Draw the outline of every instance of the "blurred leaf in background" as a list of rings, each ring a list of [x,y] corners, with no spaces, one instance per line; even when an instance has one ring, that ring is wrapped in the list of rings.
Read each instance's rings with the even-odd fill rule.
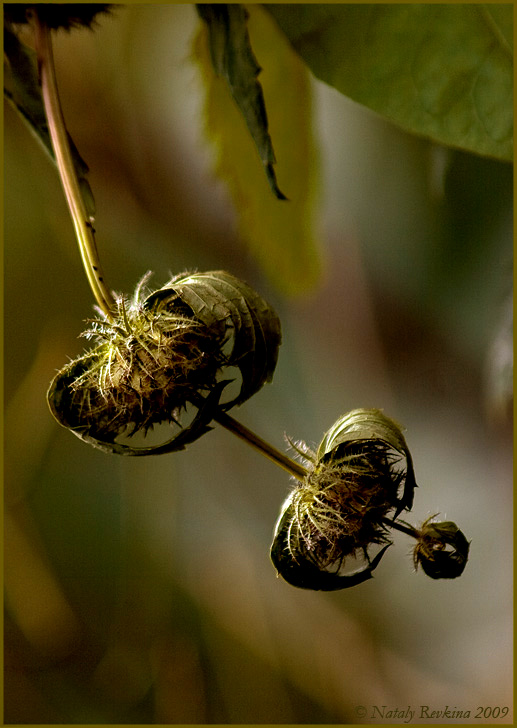
[[[311,92],[308,71],[261,6],[249,6],[249,29],[252,45],[262,70],[259,77],[263,86],[271,136],[275,150],[280,187],[289,199],[282,201],[276,199],[267,185],[250,135],[223,78],[216,76],[210,62],[206,27],[201,28],[195,43],[195,53],[202,72],[206,89],[205,114],[207,135],[216,148],[215,172],[229,186],[239,221],[239,232],[244,243],[248,245],[268,276],[283,294],[291,295],[305,292],[317,283],[320,267],[315,225],[315,195],[318,175],[312,125]]]
[[[315,75],[354,100],[369,107],[411,132],[429,137],[435,141],[511,162],[513,156],[513,6],[509,4],[412,4],[390,5],[352,4],[270,5],[268,10]]]
[[[230,92],[241,112],[256,146],[272,191],[278,199],[286,199],[277,184],[274,166],[276,160],[269,132],[267,115],[262,88],[257,78],[261,70],[251,48],[247,26],[249,14],[242,4],[198,4],[197,9],[200,16],[207,24],[212,65],[215,73],[227,81]]]

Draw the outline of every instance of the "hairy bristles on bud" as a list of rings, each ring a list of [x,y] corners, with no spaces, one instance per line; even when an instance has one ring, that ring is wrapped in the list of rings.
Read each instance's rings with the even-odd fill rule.
[[[118,296],[109,312],[89,322],[84,336],[96,346],[60,370],[51,383],[47,395],[50,408],[57,421],[83,440],[104,451],[132,455],[146,455],[170,452],[183,448],[206,433],[217,412],[224,412],[248,399],[271,379],[276,364],[281,337],[280,323],[274,310],[248,285],[224,271],[177,275],[156,291],[145,290],[150,273],[142,277],[132,298]],[[174,423],[174,435],[160,445],[138,447],[115,441],[119,435],[131,436],[140,431],[145,435],[151,427],[163,423]],[[191,419],[186,405],[191,405],[198,413]]]
[[[172,421],[194,392],[205,391],[215,384],[217,372],[223,362],[221,352],[224,335],[216,335],[197,319],[170,311],[169,305],[158,312],[146,310],[136,298],[131,302],[121,296],[117,301],[117,312],[112,322],[93,319],[84,335],[96,343],[96,348],[76,362],[78,366],[85,364],[69,384],[65,418],[68,426],[91,427],[98,433],[115,437],[121,434],[132,435],[141,430],[145,432],[154,424],[164,421]]]
[[[316,454],[312,448],[310,448],[308,444],[301,440],[294,440],[289,436],[285,434],[285,439],[291,449],[298,455],[301,460],[314,464],[316,461]]]
[[[309,559],[322,569],[342,561],[344,557],[366,549],[371,544],[387,543],[387,529],[382,519],[388,512],[396,507],[399,488],[405,474],[396,470],[396,464],[400,458],[387,446],[380,443],[354,444],[339,448],[340,452],[327,461],[321,459],[292,494],[293,517],[289,526],[287,544],[292,557],[297,562],[301,556]]]

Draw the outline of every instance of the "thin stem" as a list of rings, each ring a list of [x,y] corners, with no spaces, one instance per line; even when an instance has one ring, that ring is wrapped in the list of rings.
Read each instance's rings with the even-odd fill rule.
[[[219,412],[215,415],[214,420],[267,457],[280,467],[299,480],[303,480],[308,473],[307,469],[278,450],[226,413]]]
[[[115,304],[113,297],[104,282],[92,225],[81,192],[71,152],[58,92],[53,55],[51,33],[47,25],[38,18],[37,8],[33,14],[35,33],[35,42],[38,61],[43,101],[53,148],[60,177],[73,223],[83,264],[90,287],[98,304],[108,319],[112,318],[112,310]]]
[[[309,472],[305,467],[293,460],[258,436],[251,430],[246,427],[226,413],[218,412],[214,418],[214,420],[258,451],[297,479],[302,480],[307,476]],[[414,527],[409,524],[387,517],[383,517],[382,521],[389,527],[402,532],[409,536],[418,539],[421,533]]]
[[[414,527],[409,524],[392,519],[388,517],[383,517],[382,519],[384,523],[390,527],[400,531],[414,538],[418,539],[420,536],[420,532]]]

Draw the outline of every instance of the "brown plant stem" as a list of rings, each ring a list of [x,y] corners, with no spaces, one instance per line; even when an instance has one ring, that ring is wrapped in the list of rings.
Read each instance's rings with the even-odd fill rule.
[[[221,425],[244,441],[297,479],[302,480],[308,473],[307,469],[293,460],[258,436],[254,432],[247,428],[232,417],[226,413],[219,412],[213,419]]]
[[[32,17],[35,33],[35,44],[38,62],[43,101],[51,140],[61,181],[72,220],[83,264],[90,287],[97,303],[107,318],[111,321],[115,300],[105,284],[95,240],[93,227],[85,206],[74,165],[58,92],[53,55],[51,32],[47,25],[41,21],[36,8],[32,13]]]
[[[384,523],[388,526],[406,534],[416,539],[420,538],[420,532],[414,527],[409,524],[387,517],[383,517],[382,519]]]

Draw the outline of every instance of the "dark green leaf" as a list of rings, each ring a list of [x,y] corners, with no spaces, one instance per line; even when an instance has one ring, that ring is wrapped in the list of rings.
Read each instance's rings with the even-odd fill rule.
[[[232,95],[242,114],[258,150],[270,187],[278,199],[287,199],[278,187],[273,165],[276,161],[268,128],[268,121],[262,88],[257,79],[261,69],[252,50],[247,27],[248,13],[241,4],[198,4],[197,8],[200,16],[208,26],[211,57],[215,73],[226,80]]]
[[[317,461],[323,460],[327,462],[331,459],[338,448],[349,443],[362,442],[373,444],[377,442],[385,443],[390,448],[401,454],[406,461],[404,492],[399,504],[397,513],[404,509],[411,509],[413,501],[413,495],[416,484],[411,455],[400,426],[378,409],[356,409],[340,417],[325,435],[320,443],[317,453]]]
[[[316,76],[356,101],[383,115],[407,131],[426,136],[440,143],[508,161],[513,159],[513,5],[453,4],[411,4],[337,4],[321,4],[295,5],[269,4],[265,6]]]
[[[216,271],[176,278],[146,299],[145,307],[154,308],[158,300],[166,298],[174,291],[183,302],[187,304],[198,319],[208,326],[223,326],[232,340],[231,349],[227,363],[227,367],[238,367],[241,373],[242,381],[239,393],[231,402],[225,404],[225,409],[244,402],[262,387],[264,383],[271,381],[276,364],[281,337],[280,322],[274,310],[249,286],[235,277],[223,271]]]
[[[212,429],[209,425],[212,420],[225,383],[218,383],[201,403],[199,408],[191,423],[177,431],[171,438],[161,445],[145,447],[136,447],[104,437],[100,437],[92,428],[66,422],[63,415],[67,410],[66,402],[62,400],[69,397],[68,385],[77,374],[73,367],[79,362],[76,361],[59,373],[51,383],[47,396],[51,412],[60,424],[66,427],[84,442],[106,453],[133,456],[143,456],[167,454],[180,451]]]
[[[303,550],[294,558],[289,545],[289,531],[296,514],[290,496],[283,505],[281,514],[275,528],[274,538],[270,553],[271,560],[279,575],[291,585],[300,588],[321,591],[334,591],[352,587],[372,578],[372,573],[379,563],[391,543],[383,546],[373,559],[369,561],[361,568],[351,573],[341,575],[339,567],[336,571],[327,571],[318,567]]]

